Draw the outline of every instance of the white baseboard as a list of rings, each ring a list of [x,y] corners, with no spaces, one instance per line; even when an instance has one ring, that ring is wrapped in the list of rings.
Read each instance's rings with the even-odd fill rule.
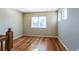
[[[57,38],[57,36],[53,36],[43,35],[29,35],[25,34],[22,36],[33,36],[42,37],[46,37]]]
[[[13,38],[14,40],[22,36],[23,36],[23,34],[18,36],[17,36]]]
[[[67,51],[70,51],[67,47],[62,41],[61,38],[58,37],[58,39],[60,42],[64,47]]]

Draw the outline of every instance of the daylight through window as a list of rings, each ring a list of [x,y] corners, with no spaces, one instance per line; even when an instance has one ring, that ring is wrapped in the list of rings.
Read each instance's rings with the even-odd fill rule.
[[[46,28],[46,16],[33,16],[32,19],[32,28]]]

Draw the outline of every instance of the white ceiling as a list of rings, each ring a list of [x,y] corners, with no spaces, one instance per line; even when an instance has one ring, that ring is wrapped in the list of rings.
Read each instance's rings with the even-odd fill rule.
[[[59,9],[57,8],[17,8],[17,10],[18,10],[25,13],[26,12],[39,12],[52,11],[57,11]]]

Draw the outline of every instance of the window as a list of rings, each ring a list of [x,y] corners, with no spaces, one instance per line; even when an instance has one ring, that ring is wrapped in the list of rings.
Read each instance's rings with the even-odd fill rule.
[[[61,21],[61,14],[62,13],[58,12],[58,21]]]
[[[32,28],[46,28],[46,16],[33,16],[32,19]]]
[[[62,11],[62,19],[65,20],[67,19],[67,8],[64,8]]]

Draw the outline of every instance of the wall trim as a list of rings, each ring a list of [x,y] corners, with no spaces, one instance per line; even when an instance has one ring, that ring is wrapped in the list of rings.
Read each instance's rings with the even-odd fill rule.
[[[57,36],[53,36],[43,35],[29,35],[25,34],[22,36],[33,36],[42,37],[46,37],[57,38]]]
[[[60,42],[64,47],[67,51],[70,51],[66,45],[62,42],[61,38],[57,37]]]
[[[14,40],[18,38],[23,36],[23,34],[22,34],[20,35],[19,35],[13,38]]]

